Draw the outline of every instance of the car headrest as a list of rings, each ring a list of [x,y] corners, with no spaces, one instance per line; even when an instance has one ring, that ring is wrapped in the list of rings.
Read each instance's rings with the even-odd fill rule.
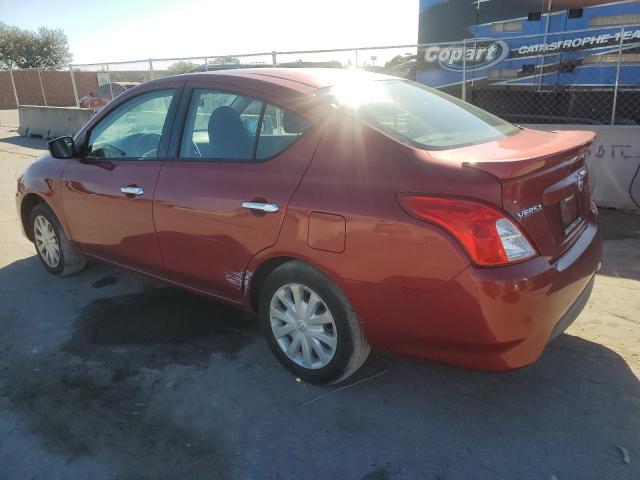
[[[223,142],[227,143],[237,141],[239,137],[247,137],[247,132],[238,113],[232,108],[228,106],[221,106],[214,110],[209,118],[208,129],[210,141]]]

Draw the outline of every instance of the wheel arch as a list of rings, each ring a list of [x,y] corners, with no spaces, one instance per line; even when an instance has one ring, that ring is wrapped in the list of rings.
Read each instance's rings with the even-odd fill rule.
[[[290,261],[299,260],[298,258],[290,256],[276,256],[268,258],[261,262],[253,272],[249,281],[248,290],[248,295],[249,305],[255,314],[259,312],[259,301],[260,291],[264,282],[271,272],[280,266]]]
[[[33,242],[34,241],[32,227],[29,220],[32,210],[38,205],[44,203],[50,208],[51,207],[42,196],[35,193],[27,193],[22,200],[20,207],[20,215],[23,229],[28,239]]]
[[[306,264],[317,270],[331,281],[346,295],[343,285],[337,272],[325,268],[317,263],[311,258],[305,256],[290,254],[287,252],[280,252],[277,254],[261,259],[254,259],[254,263],[246,270],[250,277],[247,275],[247,288],[245,296],[245,305],[249,307],[255,314],[259,313],[259,298],[261,288],[266,278],[277,268],[285,263],[293,261],[301,262]]]

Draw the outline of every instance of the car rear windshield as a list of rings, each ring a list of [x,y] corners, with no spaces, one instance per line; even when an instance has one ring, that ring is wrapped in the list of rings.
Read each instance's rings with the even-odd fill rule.
[[[353,109],[362,120],[373,125],[400,140],[420,148],[431,149],[447,149],[487,142],[515,134],[519,131],[518,127],[475,106],[433,89],[405,80],[354,80],[338,84],[330,88],[327,92],[335,103]]]

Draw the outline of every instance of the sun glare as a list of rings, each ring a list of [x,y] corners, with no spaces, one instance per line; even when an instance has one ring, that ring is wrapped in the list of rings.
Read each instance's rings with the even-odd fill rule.
[[[348,78],[335,85],[331,90],[333,95],[341,105],[356,109],[365,104],[376,103],[390,103],[391,99],[388,94],[379,82],[372,81],[361,74],[354,72],[348,76]]]

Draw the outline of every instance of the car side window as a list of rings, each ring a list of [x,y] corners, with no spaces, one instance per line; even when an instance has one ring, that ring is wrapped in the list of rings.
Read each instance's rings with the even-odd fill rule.
[[[268,104],[267,103],[263,116],[261,129],[256,151],[256,159],[266,159],[280,152],[296,141],[309,127],[309,122],[300,116],[290,111]]]
[[[146,93],[127,101],[112,111],[93,128],[90,134],[87,149],[87,158],[123,158],[127,159],[148,158],[156,158],[164,125],[174,93],[173,88]]]
[[[204,89],[195,89],[192,95],[181,145],[180,154],[181,158],[195,158],[225,160],[248,160],[252,158],[255,141],[255,136],[260,113],[262,106],[262,102],[249,97],[233,93],[208,90]]]
[[[266,159],[282,151],[293,142],[308,129],[309,123],[301,117],[289,111],[250,97],[234,93],[195,88],[191,98],[180,149],[180,158],[207,159],[222,161],[243,161],[255,159]]]

